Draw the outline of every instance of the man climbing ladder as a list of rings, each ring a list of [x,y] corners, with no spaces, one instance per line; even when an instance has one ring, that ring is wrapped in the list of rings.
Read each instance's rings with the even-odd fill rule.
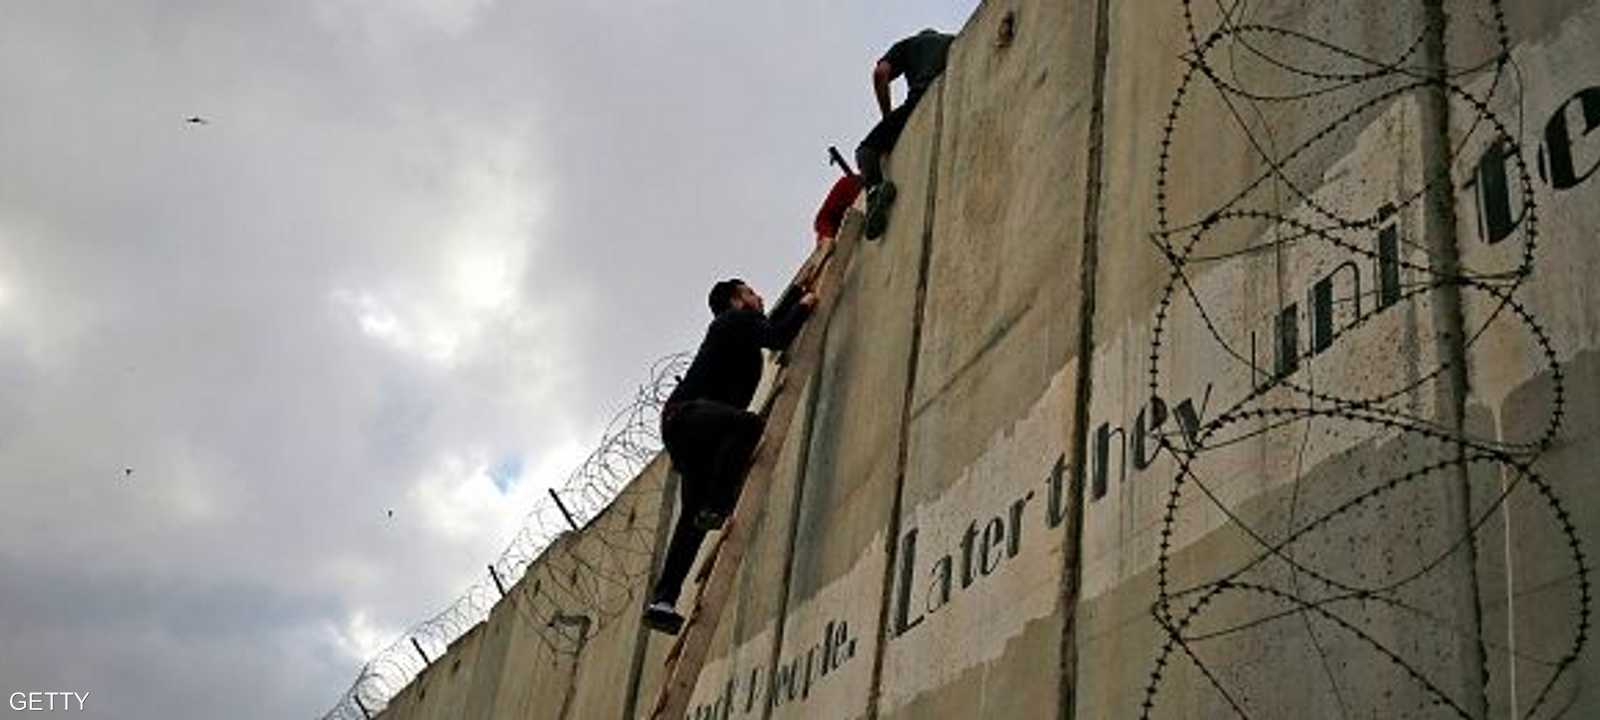
[[[729,279],[714,284],[708,299],[714,318],[688,371],[664,404],[662,414],[662,438],[674,467],[680,475],[680,513],[659,575],[642,619],[647,628],[676,635],[684,621],[675,606],[684,581],[706,533],[720,527],[738,499],[747,463],[761,436],[764,424],[760,416],[747,410],[761,377],[763,365],[762,348],[781,350],[793,340],[818,298],[811,292],[788,293],[769,322],[762,297],[740,279]]]
[[[711,647],[712,638],[733,592],[745,557],[761,524],[746,519],[766,505],[784,443],[770,440],[786,438],[801,412],[802,387],[820,371],[826,328],[845,290],[842,283],[856,249],[862,223],[857,215],[848,215],[836,240],[816,249],[792,284],[807,287],[817,298],[809,324],[792,341],[765,405],[767,421],[763,438],[752,456],[737,506],[709,555],[703,581],[696,589],[689,616],[666,656],[663,678],[649,717],[653,720],[680,720],[687,715],[688,704]]]

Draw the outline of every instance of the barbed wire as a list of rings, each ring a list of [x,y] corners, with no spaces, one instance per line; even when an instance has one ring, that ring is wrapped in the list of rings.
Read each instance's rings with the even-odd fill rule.
[[[1161,523],[1153,617],[1162,634],[1139,714],[1151,718],[1177,665],[1184,664],[1214,696],[1184,692],[1184,714],[1259,716],[1308,707],[1307,688],[1284,701],[1285,659],[1315,663],[1330,700],[1346,717],[1434,711],[1469,718],[1488,705],[1490,649],[1523,664],[1517,685],[1538,688],[1521,716],[1559,715],[1551,697],[1588,642],[1592,602],[1589,565],[1570,514],[1535,465],[1560,433],[1566,405],[1562,366],[1551,336],[1518,297],[1533,270],[1539,227],[1532,180],[1520,146],[1522,105],[1501,1],[1483,0],[1481,20],[1454,7],[1451,28],[1488,37],[1456,37],[1429,47],[1446,33],[1443,12],[1431,13],[1414,36],[1396,31],[1385,48],[1340,45],[1336,28],[1352,28],[1370,43],[1382,34],[1356,15],[1385,10],[1348,3],[1300,5],[1289,11],[1323,19],[1322,33],[1250,21],[1251,16],[1285,14],[1249,1],[1215,2],[1216,27],[1198,30],[1194,0],[1182,0],[1189,53],[1163,129],[1156,187],[1158,227],[1151,240],[1171,270],[1156,312],[1149,357],[1149,391],[1159,399],[1180,372],[1162,375],[1167,338],[1195,328],[1248,378],[1249,392],[1173,440],[1157,437],[1176,464]],[[1520,330],[1544,380],[1541,422],[1501,429],[1515,438],[1469,433],[1462,387],[1466,369],[1448,353],[1409,359],[1415,365],[1389,379],[1369,371],[1357,397],[1318,388],[1316,356],[1340,336],[1373,329],[1381,307],[1424,306],[1452,293],[1471,305],[1474,327],[1460,308],[1435,311],[1432,322],[1462,326],[1434,328],[1469,355],[1490,332],[1505,338]],[[1302,347],[1294,332],[1274,325],[1276,367],[1261,367],[1241,313],[1208,308],[1190,270],[1308,248],[1354,269],[1355,293],[1329,301],[1351,320],[1322,330],[1311,348]],[[1403,101],[1432,93],[1467,120],[1458,145],[1444,147],[1449,161],[1371,212],[1341,213],[1317,193],[1329,184],[1324,163],[1357,145],[1356,137]],[[1409,241],[1392,224],[1406,211],[1443,214],[1455,189],[1450,170],[1469,145],[1506,148],[1506,165],[1522,208],[1515,222],[1521,243],[1514,266],[1496,271],[1466,266],[1449,251]],[[1479,609],[1462,611],[1463,593],[1474,593],[1481,535],[1514,505],[1540,522],[1518,524],[1516,543],[1546,543],[1555,555],[1534,579],[1543,625],[1571,631],[1563,644],[1543,637],[1530,651],[1483,632]],[[1185,187],[1185,198],[1221,193],[1178,216],[1168,192],[1179,177],[1200,177],[1179,162],[1216,161],[1214,141],[1190,151],[1182,145],[1187,105],[1205,89],[1231,124],[1248,147],[1264,170],[1238,189]],[[1287,495],[1232,502],[1224,479],[1268,452],[1243,460],[1234,448],[1269,435],[1294,454]],[[1175,536],[1206,514],[1221,519],[1243,551],[1199,566],[1175,563]],[[1367,443],[1355,457],[1330,457],[1340,482],[1302,482],[1314,426],[1326,438],[1341,434]],[[1450,656],[1466,667],[1476,644],[1478,685],[1431,674],[1428,664]],[[1477,63],[1443,66],[1442,47],[1487,48]],[[1358,263],[1392,269],[1392,276],[1363,293]],[[1401,362],[1393,346],[1368,338],[1371,366]],[[1373,250],[1352,241],[1388,231],[1394,246]],[[1273,323],[1292,310],[1276,271],[1278,287]],[[1288,122],[1271,122],[1267,112],[1291,103]],[[1471,505],[1440,506],[1468,492]],[[1492,109],[1497,103],[1514,107],[1510,120]],[[1506,526],[1505,552],[1511,553],[1513,529]]]
[[[504,551],[488,567],[487,575],[441,612],[413,626],[364,665],[352,684],[322,720],[363,720],[384,710],[392,699],[449,649],[450,645],[487,618],[498,603],[510,601],[539,639],[556,655],[575,655],[586,639],[624,611],[636,610],[633,594],[650,572],[656,529],[653,517],[637,523],[640,507],[654,508],[660,500],[660,488],[641,488],[629,494],[624,506],[612,506],[624,489],[661,451],[658,420],[661,407],[693,357],[688,353],[675,353],[653,362],[648,379],[608,424],[598,445],[548,498],[536,503]],[[625,513],[625,522],[594,522],[605,512]]]

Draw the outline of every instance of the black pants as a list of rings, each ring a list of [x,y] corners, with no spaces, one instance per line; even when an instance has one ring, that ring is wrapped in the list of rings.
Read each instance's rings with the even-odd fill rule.
[[[675,603],[706,532],[695,525],[695,516],[702,510],[712,510],[725,514],[731,512],[738,499],[749,459],[761,436],[764,424],[760,416],[742,409],[707,400],[693,400],[664,411],[662,435],[674,468],[680,475],[680,512],[650,601]]]
[[[861,142],[856,151],[857,166],[862,177],[864,187],[870,188],[879,184],[883,179],[880,159],[891,152],[896,144],[916,104],[917,99],[912,99],[892,110],[875,125]]]

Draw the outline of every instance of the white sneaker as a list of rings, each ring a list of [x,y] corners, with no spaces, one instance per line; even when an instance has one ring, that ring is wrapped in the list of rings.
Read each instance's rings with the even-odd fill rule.
[[[683,617],[677,613],[673,604],[662,601],[656,601],[647,605],[643,612],[642,623],[648,628],[671,635],[676,635],[680,630],[684,621]]]

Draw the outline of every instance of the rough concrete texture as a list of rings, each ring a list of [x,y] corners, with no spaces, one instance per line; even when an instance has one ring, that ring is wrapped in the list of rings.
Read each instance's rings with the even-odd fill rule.
[[[488,717],[492,712],[494,703],[506,674],[505,670],[513,635],[512,628],[516,615],[515,606],[510,603],[500,603],[491,611],[490,616],[476,631],[482,635],[477,656],[472,662],[473,679],[461,717]]]
[[[691,718],[1250,717],[1598,717],[1590,573],[1600,501],[1586,486],[1600,443],[1600,314],[1591,279],[1600,275],[1600,0],[1543,2],[1124,3],[1113,0],[986,0],[963,29],[943,76],[915,112],[887,168],[900,190],[887,236],[861,246],[846,274],[817,375],[788,390],[805,392],[760,524],[691,702]],[[619,718],[647,712],[659,687],[668,639],[640,633],[632,608],[649,575],[632,570],[628,587],[596,588],[573,558],[605,555],[584,539],[621,515],[603,517],[536,563],[511,597],[624,608],[578,648],[535,632],[550,603],[495,613],[393,700],[384,717]],[[666,470],[658,463],[623,494],[652,535],[672,513],[659,497]],[[656,545],[648,544],[618,567],[649,567]]]
[[[782,445],[766,504],[752,517],[739,518],[741,522],[753,523],[751,544],[739,571],[734,598],[724,607],[711,651],[691,697],[688,716],[696,718],[762,718],[771,658],[778,642],[776,624],[783,615],[784,585],[794,522],[796,493],[799,486],[798,473],[807,438],[803,425],[795,424],[786,438],[781,438]],[[789,391],[802,393],[798,405],[804,413],[812,391],[806,378],[791,378],[787,381],[799,386]],[[687,590],[679,607],[690,608],[693,590]]]
[[[1462,275],[1474,280],[1461,286],[1466,341],[1461,352],[1469,372],[1469,402],[1478,420],[1469,436],[1488,451],[1473,486],[1473,510],[1485,522],[1477,536],[1489,705],[1495,715],[1584,717],[1600,714],[1600,699],[1581,689],[1600,674],[1594,653],[1578,645],[1587,640],[1586,571],[1593,559],[1600,506],[1591,490],[1592,460],[1597,450],[1600,316],[1592,294],[1600,257],[1592,242],[1600,219],[1600,182],[1593,177],[1600,157],[1600,6],[1564,1],[1519,9],[1502,27],[1484,8],[1465,8],[1451,14],[1464,39],[1452,58],[1493,57],[1502,39],[1512,48],[1507,65],[1462,77],[1451,98],[1451,138],[1461,146],[1451,163]],[[1550,448],[1534,456],[1515,449],[1549,438]],[[1525,272],[1521,277],[1491,279],[1490,274]]]
[[[933,197],[925,300],[911,410],[890,637],[884,669],[882,715],[909,718],[1019,717],[1056,703],[1056,668],[1061,632],[1057,598],[1064,485],[1049,483],[1066,454],[1078,350],[1082,213],[1094,60],[1094,1],[985,3],[954,47],[944,82],[936,173],[929,179]]]
[[[541,557],[520,582],[509,591],[507,600],[500,603],[496,608],[509,610],[510,619],[508,648],[490,717],[546,718],[560,720],[560,707],[569,690],[576,665],[575,648],[568,638],[550,633],[548,625],[553,616],[542,611],[540,599],[545,587],[558,584],[570,576],[570,568],[556,568],[554,560],[560,556],[561,544],[572,540],[570,535],[564,537]]]
[[[1467,527],[1449,442],[1409,431],[1445,422],[1437,300],[1419,275],[1431,263],[1425,234],[1426,92],[1412,73],[1386,73],[1348,53],[1426,68],[1431,28],[1421,5],[1265,4],[1233,19],[1196,2],[1189,13],[1144,4],[1116,6],[1107,78],[1107,242],[1101,248],[1088,444],[1079,712],[1169,717],[1426,714],[1443,710],[1480,715],[1470,562],[1457,543]],[[1175,67],[1142,44],[1119,42],[1134,27],[1193,54],[1195,64]]]
[[[598,596],[575,615],[584,619],[568,626],[579,659],[566,718],[621,717],[627,704],[629,686],[635,673],[643,670],[635,667],[634,657],[649,640],[650,633],[642,628],[638,610],[643,604],[647,586],[641,581],[650,578],[656,555],[655,527],[661,512],[669,463],[660,457],[645,472],[641,481],[633,484],[580,534],[579,552],[591,567],[608,568],[615,578],[601,586]]]
[[[460,717],[464,712],[473,688],[473,677],[478,666],[480,643],[484,625],[476,626],[450,645],[447,651],[433,662],[391,705],[385,716],[394,715],[426,720]]]

